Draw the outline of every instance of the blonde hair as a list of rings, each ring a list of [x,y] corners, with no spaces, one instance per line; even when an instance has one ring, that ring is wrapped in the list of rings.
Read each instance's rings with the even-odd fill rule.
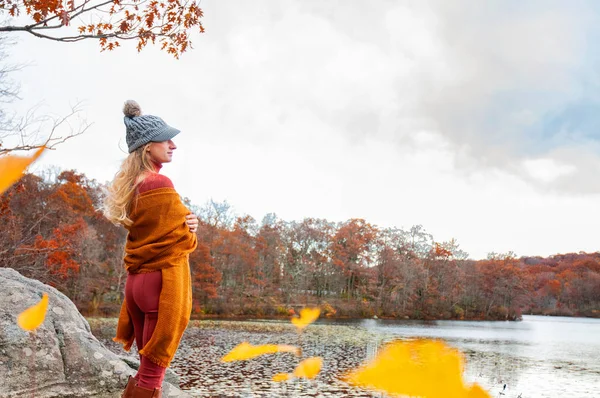
[[[145,173],[155,171],[148,153],[145,149],[152,143],[148,143],[128,155],[121,165],[113,180],[109,185],[107,189],[107,194],[104,200],[103,212],[106,218],[115,224],[119,224],[127,227],[134,223],[129,217],[132,203],[135,196],[135,191],[138,185],[144,179],[138,178]]]

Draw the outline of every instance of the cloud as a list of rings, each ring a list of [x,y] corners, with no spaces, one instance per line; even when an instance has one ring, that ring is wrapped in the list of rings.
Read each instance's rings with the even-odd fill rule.
[[[91,130],[44,157],[42,165],[57,164],[64,168],[76,168],[103,182],[112,178],[125,154],[121,105],[127,99],[137,99],[145,112],[158,115],[183,132],[177,138],[176,161],[163,169],[181,193],[199,205],[211,197],[232,203],[240,213],[249,213],[258,220],[271,211],[288,220],[314,216],[339,221],[358,216],[383,227],[421,224],[440,241],[454,237],[477,259],[490,251],[545,255],[561,251],[596,250],[594,232],[600,216],[596,210],[600,164],[596,139],[595,59],[590,46],[597,40],[595,3],[533,1],[516,3],[459,1],[407,2],[377,1],[365,6],[362,1],[249,1],[204,3],[206,33],[194,38],[195,48],[178,62],[150,47],[138,55],[130,44],[114,53],[99,53],[95,43],[59,44],[24,37],[14,51],[14,59],[36,63],[22,72],[22,110],[43,99],[57,114],[77,98],[86,100]]]
[[[517,167],[537,158],[555,156],[559,148],[568,146],[587,157],[585,148],[590,141],[597,142],[598,136],[594,131],[600,120],[590,97],[590,82],[595,77],[598,62],[588,55],[595,50],[590,45],[598,39],[598,9],[590,2],[569,3],[532,1],[509,6],[504,2],[468,2],[458,3],[437,2],[436,8],[440,29],[437,37],[445,51],[444,58],[447,69],[446,79],[436,83],[418,103],[421,114],[429,118],[439,131],[458,147],[465,148],[471,160],[466,165],[480,167],[499,167],[522,178],[528,178],[528,167]],[[555,179],[543,181],[536,180],[530,181],[543,191],[567,189],[574,193],[600,192],[600,184],[564,184]],[[559,161],[566,162],[577,176],[584,168],[578,155],[567,159],[563,156]],[[588,161],[586,166],[598,167]]]
[[[571,165],[558,164],[556,161],[550,158],[540,158],[538,159],[528,159],[522,162],[524,168],[534,180],[538,180],[544,183],[549,183],[563,176],[572,174],[576,169]]]

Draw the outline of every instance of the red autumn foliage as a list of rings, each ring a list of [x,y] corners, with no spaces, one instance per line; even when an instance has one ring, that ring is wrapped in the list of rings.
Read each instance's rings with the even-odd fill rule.
[[[54,229],[50,238],[44,239],[41,235],[37,235],[34,244],[30,246],[25,245],[19,248],[18,253],[27,250],[31,250],[45,257],[44,264],[50,273],[59,276],[62,280],[75,275],[79,272],[80,265],[78,261],[78,248],[83,231],[87,226],[83,219],[80,217],[76,223],[62,226]]]
[[[190,33],[195,30],[202,33],[204,29],[201,22],[203,13],[197,1],[167,0],[162,1],[152,0],[111,0],[93,3],[89,0],[71,0],[67,1],[49,0],[0,0],[0,10],[5,11],[12,17],[21,17],[20,19],[10,20],[0,27],[0,32],[11,32],[20,31],[29,33],[40,38],[64,42],[71,42],[89,39],[98,40],[102,51],[115,49],[127,40],[137,40],[137,48],[140,52],[146,45],[158,43],[161,49],[178,58],[180,54],[191,48]],[[75,31],[66,27],[75,26]]]
[[[210,248],[205,244],[200,242],[197,249],[190,256],[190,263],[192,274],[192,283],[194,288],[196,305],[201,307],[207,304],[208,299],[213,299],[218,297],[217,291],[221,278],[221,274],[212,266],[213,259],[210,253]]]
[[[190,257],[195,314],[205,316],[286,316],[307,305],[319,306],[327,316],[384,317],[435,319],[518,319],[522,313],[568,315],[600,316],[600,253],[570,253],[547,257],[517,257],[513,254],[491,255],[487,260],[471,261],[455,241],[437,242],[420,226],[405,230],[393,228],[381,229],[361,219],[352,219],[338,224],[321,219],[307,218],[299,222],[287,222],[269,214],[260,225],[249,216],[235,217],[229,205],[211,202],[203,207],[196,207],[186,198],[185,203],[200,215],[199,247]],[[98,210],[103,196],[101,185],[73,171],[65,171],[53,177],[28,174],[0,197],[0,266],[14,268],[26,275],[52,284],[69,296],[85,314],[115,315],[119,309],[126,275],[121,264],[126,231],[109,223]]]

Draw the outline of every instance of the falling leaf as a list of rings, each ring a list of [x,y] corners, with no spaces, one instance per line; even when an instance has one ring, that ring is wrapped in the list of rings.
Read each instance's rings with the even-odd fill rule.
[[[321,357],[312,357],[304,360],[299,363],[292,374],[286,373],[278,373],[271,379],[275,382],[280,382],[289,380],[295,378],[304,378],[311,379],[317,376],[321,369],[323,361]]]
[[[220,360],[223,362],[227,362],[251,359],[266,354],[270,354],[280,352],[290,352],[300,356],[300,349],[294,346],[286,345],[277,345],[271,344],[255,346],[247,342],[243,342],[233,348],[233,349]]]
[[[308,358],[300,362],[297,366],[292,375],[297,378],[304,378],[311,379],[317,376],[321,369],[323,361],[321,357],[311,357],[313,358]]]
[[[482,387],[477,384],[473,384],[470,388],[467,395],[468,398],[490,398],[490,396]]]
[[[14,183],[21,178],[23,172],[33,161],[37,159],[45,148],[43,147],[38,150],[30,157],[22,157],[9,155],[1,156],[0,159],[0,194],[10,187]]]
[[[375,358],[345,376],[345,380],[355,386],[371,388],[391,394],[396,394],[414,397],[441,398],[450,397],[463,398],[491,398],[480,386],[465,386],[462,379],[463,365],[462,355],[455,349],[449,347],[440,341],[422,340],[408,342],[398,341],[391,343],[382,349]]]
[[[289,380],[291,377],[291,375],[287,373],[277,373],[279,374],[274,375],[272,379],[275,382],[280,382]]]
[[[44,293],[39,303],[27,309],[21,313],[18,317],[17,322],[20,327],[25,330],[31,331],[39,327],[44,321],[48,305],[48,295]]]
[[[320,314],[320,308],[303,308],[300,313],[300,317],[295,317],[291,319],[292,324],[293,324],[297,327],[299,331],[301,331],[310,324],[317,320]]]

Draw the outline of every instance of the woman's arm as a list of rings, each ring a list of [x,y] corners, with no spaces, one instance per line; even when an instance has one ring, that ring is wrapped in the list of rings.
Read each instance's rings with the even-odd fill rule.
[[[163,175],[156,173],[149,173],[141,182],[138,188],[138,193],[142,193],[153,189],[166,188],[174,188],[172,181],[167,177]],[[191,233],[196,233],[198,226],[199,222],[197,217],[194,213],[189,213],[186,217],[185,221],[189,228]]]

